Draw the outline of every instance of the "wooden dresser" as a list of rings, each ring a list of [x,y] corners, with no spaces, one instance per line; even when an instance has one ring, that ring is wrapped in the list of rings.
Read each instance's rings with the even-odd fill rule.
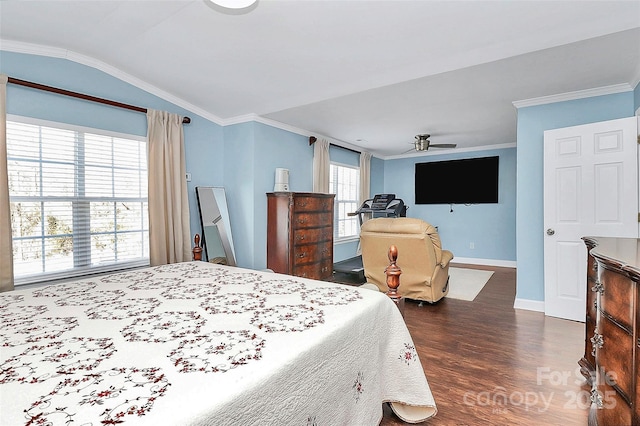
[[[333,270],[333,244],[334,194],[286,192],[267,193],[267,268],[276,272],[308,278],[322,280],[328,280],[332,278]]]
[[[640,320],[640,239],[626,238],[583,237],[588,250],[587,291],[585,353],[579,363],[582,373],[592,386],[589,425],[640,425],[640,336],[639,332]]]

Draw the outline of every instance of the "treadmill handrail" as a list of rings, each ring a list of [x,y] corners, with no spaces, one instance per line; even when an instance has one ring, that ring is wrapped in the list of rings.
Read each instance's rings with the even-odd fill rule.
[[[374,217],[378,217],[381,215],[388,217],[400,217],[406,215],[406,207],[402,199],[395,198],[387,203],[384,209],[375,206],[373,202],[374,198],[365,200],[359,209],[352,213],[348,213],[348,216],[355,216],[357,215],[361,226],[362,226],[364,214],[370,214]]]

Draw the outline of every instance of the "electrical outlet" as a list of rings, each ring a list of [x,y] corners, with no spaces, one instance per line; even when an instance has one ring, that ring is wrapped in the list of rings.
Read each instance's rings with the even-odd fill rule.
[[[469,248],[471,249],[475,249],[475,244],[474,242],[470,242],[469,244]]]
[[[187,172],[185,176],[186,177],[186,181],[189,182],[190,182],[192,177],[191,174],[192,173]]]

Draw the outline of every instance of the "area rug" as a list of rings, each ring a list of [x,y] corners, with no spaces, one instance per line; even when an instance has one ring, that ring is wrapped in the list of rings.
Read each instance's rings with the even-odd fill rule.
[[[446,297],[460,300],[473,301],[493,274],[493,271],[480,270],[464,268],[450,267],[449,270],[449,291]]]

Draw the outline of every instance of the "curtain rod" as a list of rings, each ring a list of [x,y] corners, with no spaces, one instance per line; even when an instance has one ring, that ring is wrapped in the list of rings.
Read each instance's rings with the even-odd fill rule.
[[[353,152],[359,154],[361,154],[361,151],[349,148],[334,144],[331,143],[329,144],[345,150]],[[310,136],[309,139],[309,145],[313,145],[317,140],[318,139],[314,136]]]
[[[147,110],[148,109],[105,99],[96,97],[67,90],[53,87],[37,83],[27,81],[11,77],[8,77],[8,83],[14,84],[27,87],[58,94],[76,98],[90,101],[107,105],[121,108],[143,113],[147,114]],[[183,123],[187,124],[191,122],[190,117],[183,117]]]

